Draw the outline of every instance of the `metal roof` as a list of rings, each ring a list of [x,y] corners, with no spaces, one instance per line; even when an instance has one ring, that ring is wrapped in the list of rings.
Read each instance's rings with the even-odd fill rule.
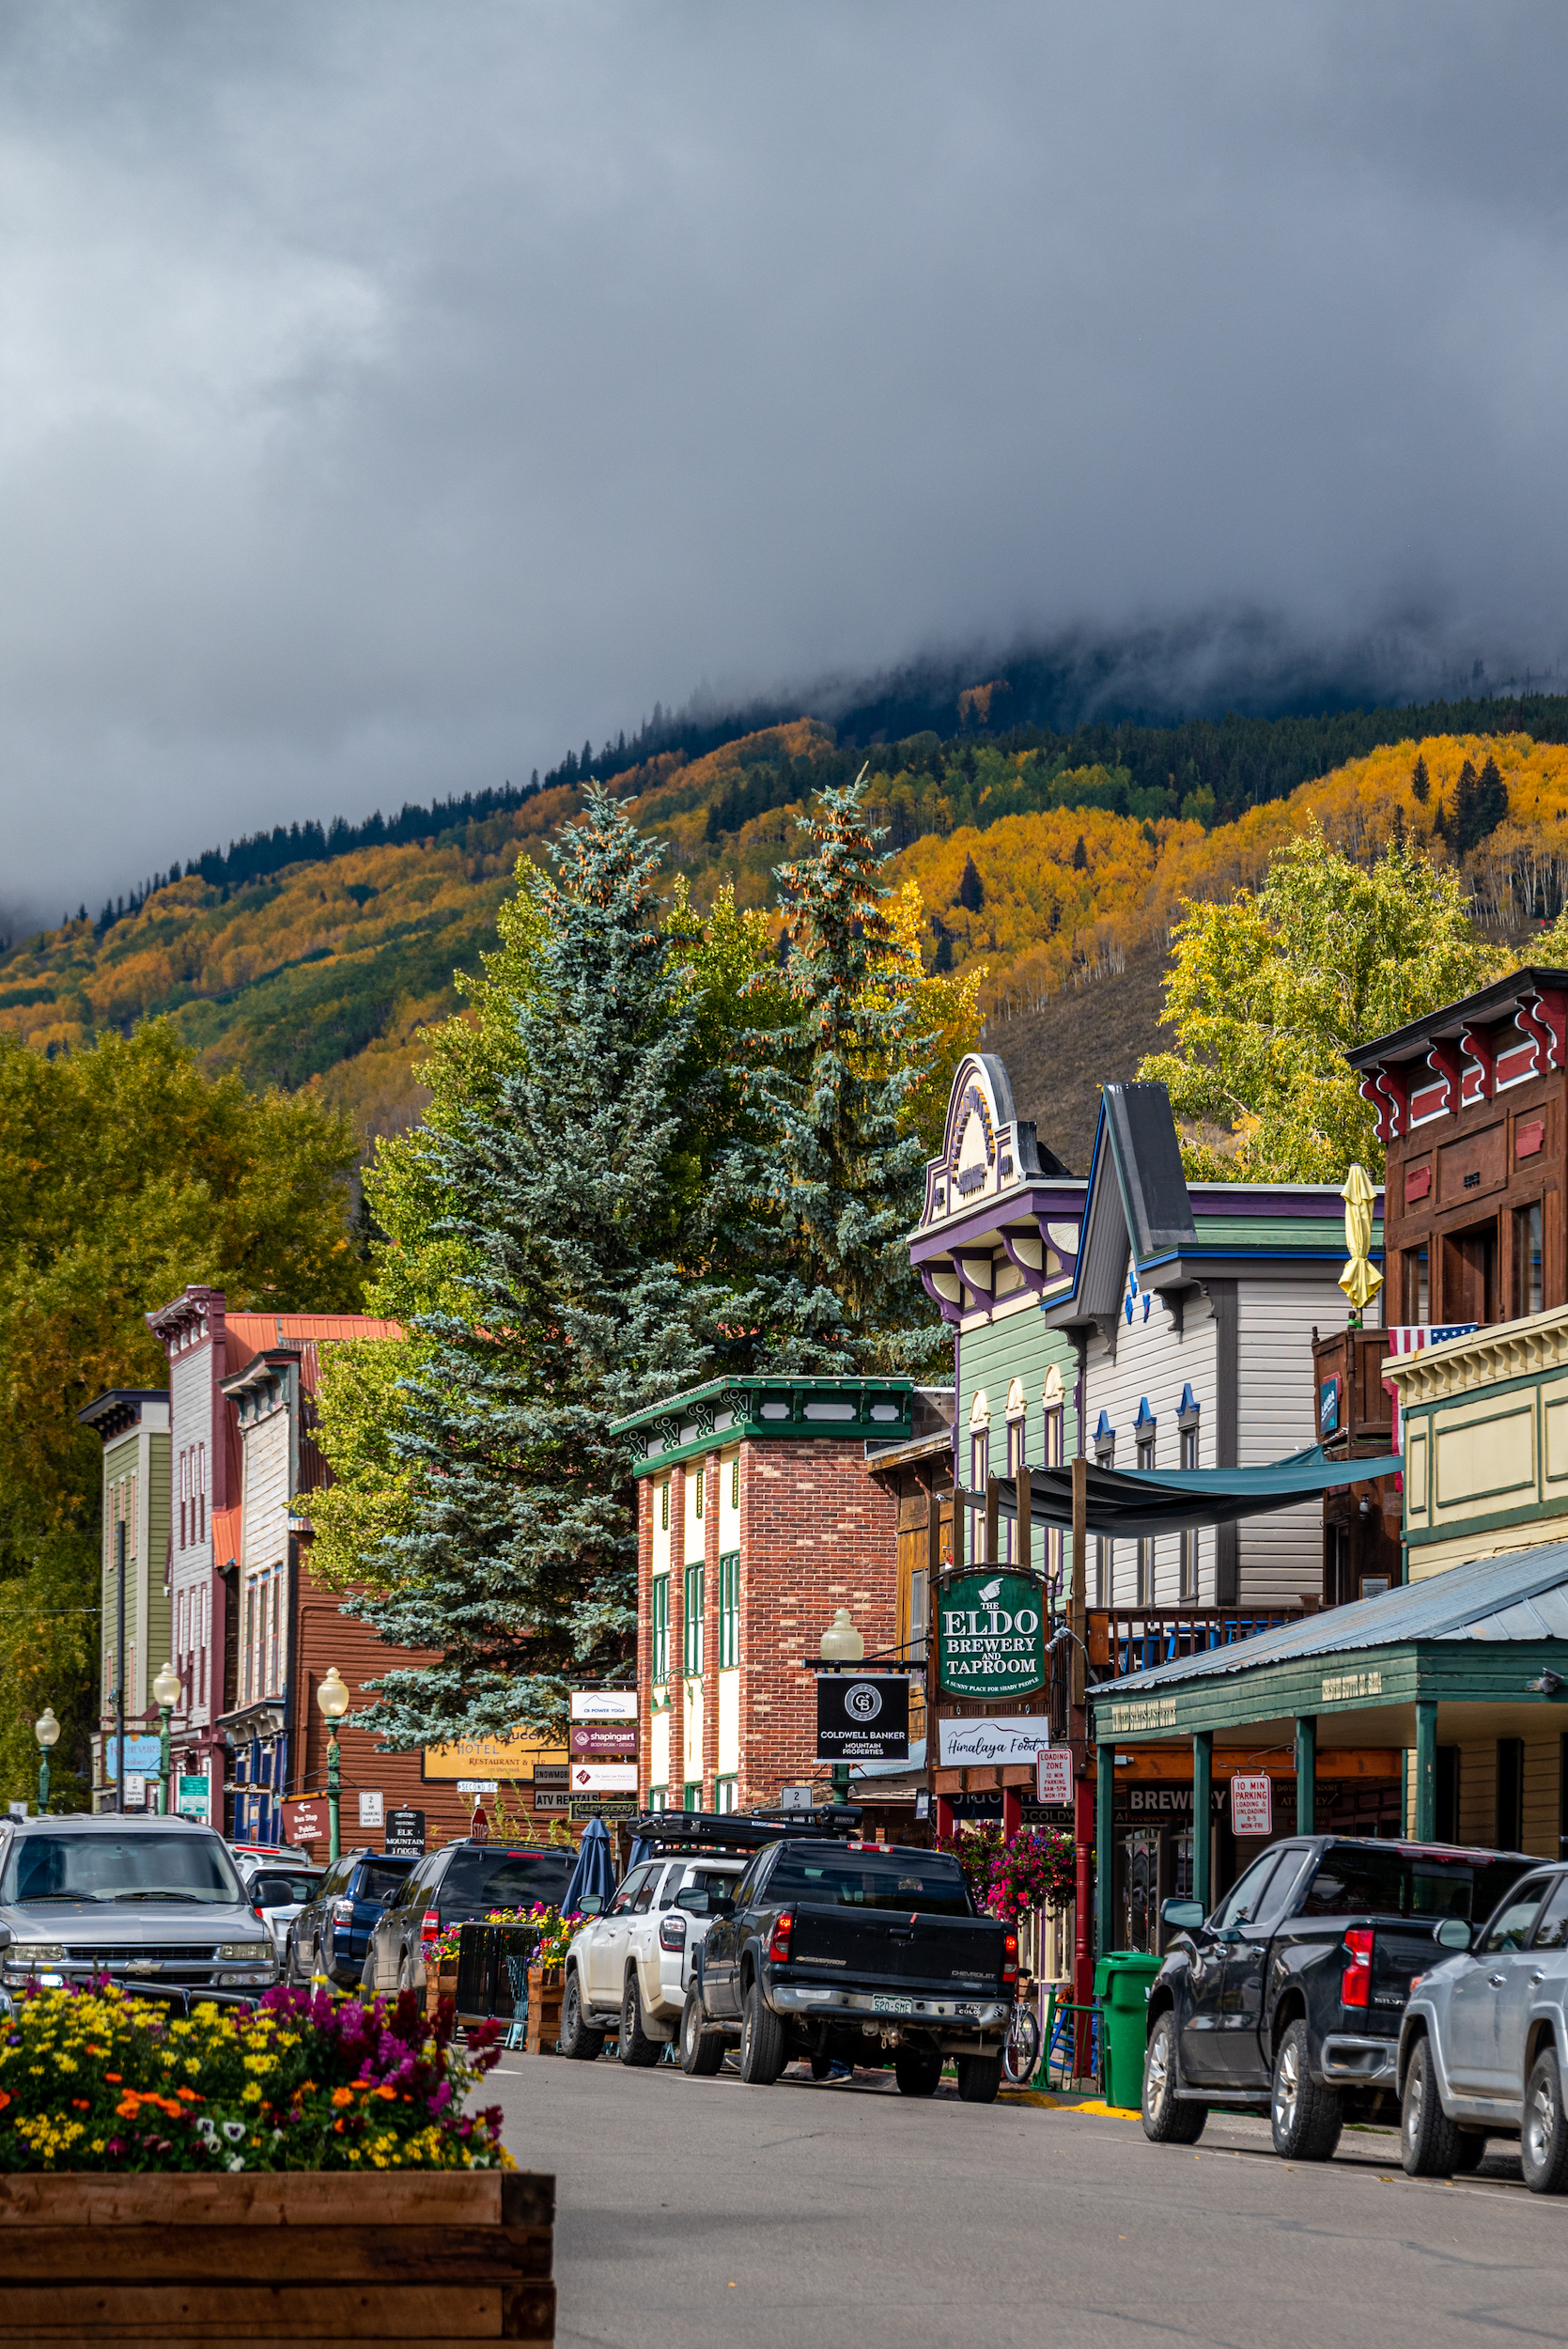
[[[1124,1694],[1342,1652],[1421,1641],[1568,1640],[1568,1540],[1518,1552],[1475,1560],[1374,1596],[1318,1613],[1293,1624],[1095,1688],[1095,1697]]]

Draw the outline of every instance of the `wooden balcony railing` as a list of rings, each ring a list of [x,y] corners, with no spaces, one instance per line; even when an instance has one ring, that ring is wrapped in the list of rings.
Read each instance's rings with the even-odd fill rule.
[[[1283,1603],[1221,1609],[1134,1607],[1088,1610],[1088,1643],[1091,1665],[1103,1679],[1115,1679],[1244,1641],[1264,1631],[1300,1620],[1308,1610],[1299,1604]]]

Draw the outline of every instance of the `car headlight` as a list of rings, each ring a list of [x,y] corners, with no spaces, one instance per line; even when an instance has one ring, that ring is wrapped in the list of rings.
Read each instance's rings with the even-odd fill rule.
[[[269,1938],[261,1941],[247,1941],[221,1944],[217,1954],[221,1960],[256,1963],[272,1963],[274,1953],[272,1941]]]
[[[51,1942],[22,1941],[13,1939],[7,1953],[9,1961],[23,1965],[33,1965],[63,1962],[65,1953],[64,1945]]]

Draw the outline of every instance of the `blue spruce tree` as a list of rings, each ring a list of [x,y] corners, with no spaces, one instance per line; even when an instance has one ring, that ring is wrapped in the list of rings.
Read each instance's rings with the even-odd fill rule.
[[[697,1006],[657,929],[653,879],[661,846],[643,839],[606,792],[590,786],[582,820],[563,830],[554,877],[534,879],[544,920],[536,986],[521,1014],[522,1066],[438,1145],[437,1178],[450,1205],[443,1224],[470,1266],[465,1310],[420,1316],[430,1354],[409,1388],[409,1426],[396,1442],[414,1477],[418,1506],[413,1530],[390,1541],[374,1563],[380,1591],[351,1603],[389,1642],[434,1652],[429,1668],[388,1671],[369,1723],[397,1748],[523,1725],[559,1731],[568,1678],[628,1666],[635,1629],[636,1537],[630,1448],[609,1434],[613,1420],[705,1376],[714,1293],[678,1267],[691,1201],[688,1082]]]

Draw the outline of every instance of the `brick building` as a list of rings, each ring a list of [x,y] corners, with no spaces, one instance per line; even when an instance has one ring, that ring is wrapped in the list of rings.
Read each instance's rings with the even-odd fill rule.
[[[655,1807],[729,1810],[777,1800],[781,1785],[827,1779],[815,1757],[815,1678],[802,1668],[840,1607],[848,1608],[869,1656],[893,1650],[908,1615],[899,1590],[896,1501],[869,1472],[867,1453],[913,1437],[921,1398],[907,1378],[766,1377],[713,1381],[619,1423],[643,1447],[636,1464],[639,1537],[639,1797]]]

